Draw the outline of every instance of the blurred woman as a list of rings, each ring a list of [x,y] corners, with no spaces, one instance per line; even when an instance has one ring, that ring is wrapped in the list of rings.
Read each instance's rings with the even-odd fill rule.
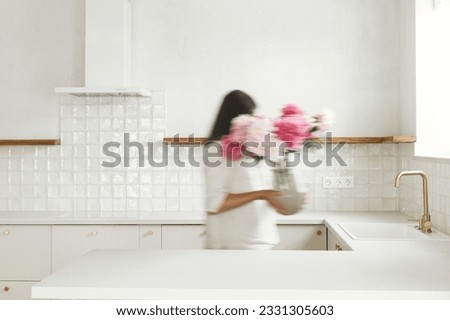
[[[252,166],[242,166],[245,159],[233,161],[227,160],[222,156],[218,156],[214,159],[208,158],[208,164],[215,163],[219,165],[205,165],[206,191],[206,208],[207,212],[206,227],[206,248],[213,249],[269,249],[279,242],[279,236],[276,221],[276,215],[271,207],[280,213],[285,213],[285,208],[277,199],[280,195],[278,191],[273,190],[269,187],[263,171],[265,169],[262,163]],[[226,95],[220,108],[207,143],[205,149],[217,147],[222,137],[229,134],[232,120],[239,115],[247,114],[252,115],[257,105],[250,96],[239,90],[234,90]]]

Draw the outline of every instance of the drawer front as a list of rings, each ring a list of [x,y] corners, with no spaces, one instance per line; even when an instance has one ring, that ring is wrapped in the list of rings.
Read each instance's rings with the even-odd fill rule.
[[[31,299],[31,287],[38,282],[8,281],[0,281],[0,300],[27,300]]]
[[[51,270],[50,266],[51,260],[51,231],[50,226],[16,225],[0,225],[0,280],[40,280],[50,274]]]
[[[73,225],[69,226],[52,226],[52,273],[63,266],[75,260],[92,249],[139,249],[139,226],[116,226],[80,225]]]
[[[205,235],[205,225],[162,225],[162,249],[204,249]]]
[[[326,250],[327,246],[326,233],[326,227],[323,225],[279,225],[278,227],[280,235],[280,243],[276,245],[274,249],[285,250]]]
[[[141,225],[139,228],[139,248],[142,249],[148,249],[161,250],[161,225]]]

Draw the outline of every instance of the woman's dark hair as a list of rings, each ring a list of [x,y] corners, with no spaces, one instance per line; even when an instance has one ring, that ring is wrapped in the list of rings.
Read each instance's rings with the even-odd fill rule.
[[[243,114],[253,114],[256,107],[255,103],[251,97],[245,93],[239,90],[234,90],[227,94],[224,99],[218,113],[217,117],[210,135],[207,142],[216,140],[220,140],[222,136],[229,134],[231,125],[231,121],[236,117]]]

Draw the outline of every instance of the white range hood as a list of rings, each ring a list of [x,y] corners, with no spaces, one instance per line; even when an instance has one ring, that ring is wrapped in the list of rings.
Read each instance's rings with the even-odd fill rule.
[[[132,55],[131,18],[131,5],[129,0],[85,0],[85,76],[85,87],[63,87],[55,88],[55,93],[64,93],[79,96],[150,96],[150,91],[135,86],[131,86],[131,59]]]

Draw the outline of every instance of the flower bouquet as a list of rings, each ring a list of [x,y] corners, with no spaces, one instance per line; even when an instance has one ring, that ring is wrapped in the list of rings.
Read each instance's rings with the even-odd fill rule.
[[[274,189],[281,192],[280,200],[288,210],[288,214],[292,214],[301,210],[304,202],[305,194],[297,191],[296,183],[293,175],[290,169],[287,165],[287,158],[289,153],[298,152],[309,141],[324,132],[329,126],[329,118],[327,113],[323,112],[310,117],[299,107],[293,104],[288,104],[283,107],[281,116],[274,120],[268,118],[263,116],[241,115],[233,119],[230,133],[222,138],[222,147],[223,155],[232,160],[239,160],[245,156],[262,157],[267,159],[274,165],[274,180],[273,178]]]

